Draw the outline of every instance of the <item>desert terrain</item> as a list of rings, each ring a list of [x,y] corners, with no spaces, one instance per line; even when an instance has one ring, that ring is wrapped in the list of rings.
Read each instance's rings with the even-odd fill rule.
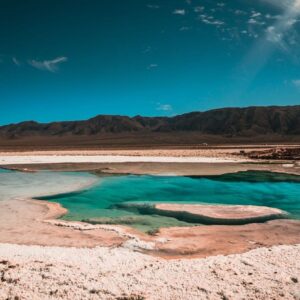
[[[298,263],[300,222],[295,220],[280,219],[242,225],[220,225],[162,228],[150,235],[125,226],[115,225],[93,225],[80,222],[73,222],[57,219],[67,211],[58,204],[24,198],[0,202],[0,246],[2,281],[0,296],[38,299],[50,297],[65,299],[144,299],[240,299],[241,295],[245,298],[264,299],[278,298],[287,299],[297,299],[299,292],[300,267]],[[289,159],[284,160],[256,159],[249,158],[246,151],[273,151],[273,146],[216,147],[211,149],[199,149],[103,150],[57,150],[21,152],[16,151],[0,152],[0,163],[1,167],[27,172],[35,172],[41,170],[64,171],[88,171],[97,174],[165,174],[194,176],[223,174],[251,170],[258,170],[294,174],[300,174],[297,160]],[[242,211],[212,211],[206,208],[210,217],[232,217],[235,212],[237,217],[250,217],[276,213],[280,211],[241,207]],[[201,209],[193,206],[185,208],[174,207],[170,210],[186,210],[194,214],[200,213]],[[192,268],[197,281],[188,278]],[[113,263],[118,264],[117,268],[108,270]],[[284,147],[298,148],[296,145]],[[78,262],[77,256],[84,258]],[[71,290],[69,286],[69,282],[73,282]],[[151,281],[151,292],[148,288]],[[122,281],[125,275],[127,281]]]

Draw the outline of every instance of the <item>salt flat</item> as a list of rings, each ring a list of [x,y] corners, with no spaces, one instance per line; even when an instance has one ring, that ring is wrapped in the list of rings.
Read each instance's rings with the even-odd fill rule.
[[[235,162],[240,162],[244,160],[238,159],[227,158],[211,157],[188,157],[166,156],[135,156],[113,155],[25,155],[0,155],[0,165],[19,164],[30,164],[53,163],[115,163],[138,162],[147,162],[182,163],[222,163],[226,162],[230,163]]]
[[[122,247],[112,248],[97,247],[93,249],[28,246],[21,246],[10,244],[0,244],[0,264],[1,280],[0,299],[146,299],[289,299],[300,299],[300,245],[288,246],[278,246],[270,248],[261,248],[242,254],[212,257],[204,259],[183,260],[165,260],[138,253]]]

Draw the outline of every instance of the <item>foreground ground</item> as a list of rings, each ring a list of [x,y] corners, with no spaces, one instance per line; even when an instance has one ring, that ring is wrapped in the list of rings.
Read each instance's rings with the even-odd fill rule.
[[[122,247],[85,249],[10,245],[6,244],[0,244],[0,264],[1,280],[0,299],[124,299],[138,300],[145,299],[207,299],[211,300],[218,299],[300,299],[300,245],[257,249],[240,255],[218,256],[205,259],[183,260],[165,260],[138,253]]]
[[[0,299],[140,299],[300,299],[300,221],[276,220],[265,223],[234,226],[205,226],[174,228],[164,228],[152,235],[147,235],[125,227],[118,226],[98,225],[94,226],[78,222],[67,222],[54,219],[66,212],[59,205],[21,199],[0,202],[0,265]],[[95,172],[147,174],[207,175],[250,170],[266,170],[299,174],[300,167],[297,161],[288,162],[252,161],[236,155],[239,150],[235,148],[233,153],[227,149],[199,150],[160,150],[120,152],[54,152],[0,153],[0,163],[6,166],[28,171],[44,169],[61,170],[87,170]],[[134,158],[128,163],[128,156]],[[101,155],[101,163],[97,162]],[[150,162],[154,156],[154,162]]]

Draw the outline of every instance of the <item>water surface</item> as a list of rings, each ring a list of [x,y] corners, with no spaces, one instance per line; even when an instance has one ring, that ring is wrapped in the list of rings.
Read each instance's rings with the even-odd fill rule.
[[[2,169],[0,169],[0,200],[6,200],[20,198],[34,197],[61,193],[67,191],[73,191],[81,188],[99,180],[99,178],[89,173],[73,172],[52,172],[44,171],[32,173],[27,173]]]
[[[38,198],[61,203],[70,212],[62,218],[68,220],[83,220],[97,223],[112,224],[127,224],[145,231],[152,230],[164,226],[181,226],[192,225],[174,218],[154,215],[144,215],[138,210],[121,208],[122,204],[135,203],[154,203],[158,202],[181,203],[200,203],[209,204],[252,205],[275,207],[290,212],[290,217],[300,219],[300,182],[298,176],[271,173],[267,172],[239,172],[241,173],[207,177],[158,176],[151,176],[147,175],[137,176],[132,175],[105,177],[101,179],[98,184],[84,191],[47,197]]]

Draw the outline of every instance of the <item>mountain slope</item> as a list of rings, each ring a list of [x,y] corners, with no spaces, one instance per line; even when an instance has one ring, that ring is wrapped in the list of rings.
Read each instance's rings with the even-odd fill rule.
[[[193,112],[173,117],[146,117],[138,116],[134,117],[120,116],[100,115],[90,119],[82,121],[73,121],[46,123],[39,123],[31,121],[8,125],[0,127],[0,144],[4,145],[13,141],[45,140],[58,139],[60,144],[64,140],[71,140],[77,138],[78,142],[86,140],[99,140],[106,138],[116,140],[118,144],[122,138],[126,144],[126,138],[134,140],[136,138],[141,140],[146,139],[157,139],[163,142],[164,138],[170,144],[173,139],[176,143],[195,139],[195,143],[202,141],[200,137],[209,136],[219,139],[250,139],[260,137],[263,139],[269,140],[276,136],[276,140],[283,140],[287,141],[291,140],[300,139],[300,106],[272,106],[269,107],[227,108],[211,110],[204,112]]]

